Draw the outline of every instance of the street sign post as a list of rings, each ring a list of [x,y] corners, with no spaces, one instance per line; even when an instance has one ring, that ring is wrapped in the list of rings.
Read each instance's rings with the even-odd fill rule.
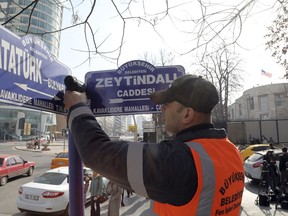
[[[65,90],[64,79],[67,75],[71,75],[70,69],[61,63],[51,55],[45,43],[40,39],[32,35],[26,35],[21,38],[11,32],[2,26],[0,28],[0,75],[1,79],[0,92],[0,102],[8,104],[26,107],[50,112],[63,114],[65,113],[62,100],[59,99],[59,94]]]
[[[85,81],[90,99],[90,106],[92,111],[95,116],[131,114],[155,113],[160,111],[160,106],[155,104],[150,101],[149,96],[152,92],[167,88],[177,77],[182,75],[186,72],[182,66],[170,66],[156,67],[147,62],[139,60],[133,60],[122,65],[117,70],[99,71],[94,71],[86,73],[85,77]]]
[[[143,133],[147,133],[147,132],[151,133],[152,132],[156,132],[155,127],[155,121],[142,121],[142,129]]]
[[[61,114],[65,114],[64,106],[62,97],[65,89],[64,80],[66,76],[71,75],[70,69],[59,62],[52,56],[44,42],[38,38],[32,35],[26,35],[20,38],[3,27],[0,27],[0,75],[1,79],[0,92],[0,102],[7,104],[20,106]],[[84,215],[83,186],[82,188],[83,178],[83,174],[82,163],[75,146],[71,134],[69,137],[69,165],[70,179],[69,188],[70,192],[69,201],[69,206],[71,215],[80,216]]]

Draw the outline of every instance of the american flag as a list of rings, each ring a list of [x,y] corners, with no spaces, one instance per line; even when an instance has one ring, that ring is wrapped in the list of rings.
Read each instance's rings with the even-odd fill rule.
[[[262,69],[261,71],[261,75],[264,75],[270,78],[272,77],[272,73],[267,72]]]

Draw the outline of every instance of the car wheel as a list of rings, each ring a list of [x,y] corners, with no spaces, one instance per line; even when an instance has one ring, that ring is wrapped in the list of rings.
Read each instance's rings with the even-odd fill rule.
[[[34,168],[32,167],[30,167],[27,173],[28,176],[31,176],[33,174]]]
[[[68,204],[65,210],[64,215],[65,216],[69,216],[69,204]]]
[[[6,184],[8,180],[8,177],[7,176],[3,176],[0,180],[0,186],[2,186]]]

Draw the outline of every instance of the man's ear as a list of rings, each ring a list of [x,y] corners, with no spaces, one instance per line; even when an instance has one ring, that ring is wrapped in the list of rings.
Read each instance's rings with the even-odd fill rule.
[[[193,108],[186,108],[186,112],[183,120],[184,123],[188,124],[192,122],[195,116],[195,110],[194,112]]]

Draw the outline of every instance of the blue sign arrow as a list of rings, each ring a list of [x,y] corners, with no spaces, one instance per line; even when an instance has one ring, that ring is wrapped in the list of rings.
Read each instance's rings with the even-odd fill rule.
[[[167,88],[177,77],[182,75],[186,72],[182,66],[170,66],[156,67],[147,62],[139,60],[133,60],[122,65],[117,70],[97,71],[88,72],[85,76],[85,81],[90,99],[90,106],[93,113],[96,116],[123,114],[155,113],[160,111],[160,106],[155,104],[150,101],[149,96],[152,92]]]
[[[65,90],[64,79],[67,75],[71,75],[71,70],[56,59],[52,55],[44,42],[40,39],[32,35],[26,35],[21,38],[16,35],[5,28],[1,26],[0,29],[0,75],[1,79],[0,92],[0,102],[8,104],[26,107],[46,111],[62,114],[67,113],[65,112],[62,100],[63,91]]]

